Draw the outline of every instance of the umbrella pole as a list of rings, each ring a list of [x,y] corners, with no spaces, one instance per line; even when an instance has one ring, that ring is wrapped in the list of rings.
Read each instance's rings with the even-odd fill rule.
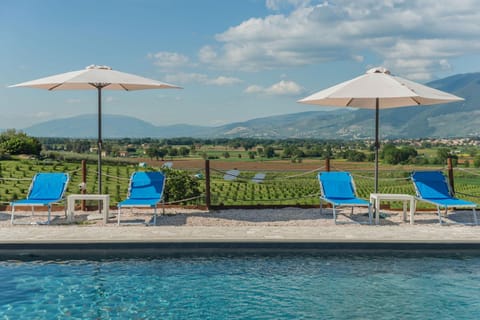
[[[102,88],[103,87],[99,86],[97,87],[98,93],[98,184],[99,188],[98,190],[98,194],[102,194],[102,131],[101,110],[101,92]]]
[[[375,180],[374,185],[374,189],[375,193],[378,193],[378,172],[379,152],[379,98],[376,98],[375,119],[375,169],[374,178]]]

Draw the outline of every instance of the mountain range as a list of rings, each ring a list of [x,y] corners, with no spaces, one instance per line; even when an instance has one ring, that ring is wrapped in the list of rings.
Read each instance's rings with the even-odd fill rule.
[[[218,137],[248,137],[281,139],[288,138],[348,139],[355,138],[371,138],[374,133],[374,111],[363,109],[344,109],[329,111],[313,111],[260,118],[213,127],[180,124],[165,126],[157,126],[136,118],[118,115],[103,115],[103,136],[107,138],[140,137],[165,138],[178,137],[197,137],[201,138]],[[382,138],[466,137],[480,135],[480,72],[455,75],[428,83],[429,86],[463,97],[466,101],[434,106],[419,106],[380,110],[380,134]],[[40,137],[60,137],[93,138],[97,137],[97,115],[91,114],[44,122],[22,129],[29,135]]]

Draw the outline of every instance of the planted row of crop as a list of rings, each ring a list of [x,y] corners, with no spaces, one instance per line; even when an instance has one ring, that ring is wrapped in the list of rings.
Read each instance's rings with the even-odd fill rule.
[[[82,181],[81,164],[71,163],[44,162],[31,160],[17,161],[4,160],[0,162],[0,203],[7,203],[17,199],[26,198],[32,179],[35,174],[41,172],[64,172],[69,173],[70,181],[67,190],[67,194],[80,193],[80,188],[79,186]],[[135,166],[118,166],[104,165],[103,168],[103,188],[102,192],[111,195],[113,204],[125,198],[128,187],[128,178],[135,169]],[[98,193],[98,187],[97,166],[88,164],[87,167],[87,178],[86,182],[87,188],[87,193]]]
[[[235,181],[225,181],[223,172],[212,172],[211,179],[211,197],[213,205],[267,205],[271,204],[292,205],[317,205],[320,191],[316,173],[282,172],[283,171],[268,172],[264,182],[256,183],[251,181],[257,172],[243,172]],[[20,161],[0,161],[0,202],[6,203],[26,196],[32,177],[39,172],[68,172],[71,179],[66,194],[78,193],[82,175],[80,163],[46,162],[30,160]],[[103,168],[103,193],[111,195],[111,201],[113,205],[125,198],[127,193],[129,177],[138,168],[133,165],[115,165],[105,164]],[[412,182],[407,179],[409,173],[402,171],[381,172],[379,183],[379,192],[384,193],[407,194],[415,195]],[[461,198],[480,203],[480,174],[473,172],[455,171],[455,189]],[[372,172],[353,172],[357,192],[360,197],[368,199],[370,194],[374,191],[374,181]],[[87,164],[87,193],[98,193],[97,164]],[[402,204],[394,202],[391,206],[401,208]],[[200,187],[204,193],[206,187],[202,180]],[[422,209],[428,205],[419,202],[418,207]],[[199,203],[198,199],[191,203]]]

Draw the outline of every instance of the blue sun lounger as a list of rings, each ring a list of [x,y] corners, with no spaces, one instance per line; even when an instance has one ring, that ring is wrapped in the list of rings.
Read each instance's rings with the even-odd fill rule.
[[[157,209],[158,203],[163,202],[163,198],[165,185],[165,175],[161,172],[134,172],[131,177],[128,190],[127,199],[119,203],[118,204],[118,225],[120,225],[121,208],[126,207],[145,207],[154,208],[154,216],[153,225],[156,225]]]
[[[46,224],[50,224],[51,214],[51,208],[52,204],[64,200],[64,195],[69,181],[69,177],[68,173],[37,173],[33,178],[26,199],[19,200],[11,202],[11,224],[14,224],[15,206],[32,206],[32,214],[33,216],[35,206],[47,206],[48,210],[48,219]]]
[[[352,214],[353,212],[353,208],[357,206],[364,207],[368,207],[369,223],[372,224],[372,215],[371,204],[366,200],[358,198],[356,195],[354,182],[352,176],[347,172],[319,172],[318,177],[321,193],[320,198],[320,212],[322,212],[322,201],[330,203],[333,208],[333,217],[336,224],[336,207],[347,206],[352,207]]]
[[[447,214],[449,208],[469,208],[473,210],[473,215],[474,223],[478,224],[476,213],[477,204],[454,197],[446,178],[442,172],[438,171],[414,171],[411,176],[416,192],[417,200],[426,202],[437,206],[439,222],[441,225],[442,223],[440,208],[445,208],[445,214]]]

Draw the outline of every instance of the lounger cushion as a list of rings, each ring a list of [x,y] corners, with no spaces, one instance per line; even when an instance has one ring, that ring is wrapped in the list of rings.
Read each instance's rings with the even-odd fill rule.
[[[321,183],[323,190],[323,194],[326,198],[343,199],[351,199],[356,198],[351,180],[352,179],[349,173],[345,172],[323,172],[319,174],[319,179]]]
[[[68,175],[61,173],[39,173],[35,176],[32,187],[26,199],[32,200],[54,201],[62,198],[65,186],[68,180]]]
[[[160,172],[136,172],[131,180],[129,199],[144,199],[146,200],[155,198],[159,201],[163,192],[164,181],[164,175]]]
[[[451,197],[448,187],[446,183],[444,175],[440,172],[434,171],[435,172],[423,171],[418,172],[414,172],[412,176],[417,188],[420,197],[427,199],[450,199]]]

